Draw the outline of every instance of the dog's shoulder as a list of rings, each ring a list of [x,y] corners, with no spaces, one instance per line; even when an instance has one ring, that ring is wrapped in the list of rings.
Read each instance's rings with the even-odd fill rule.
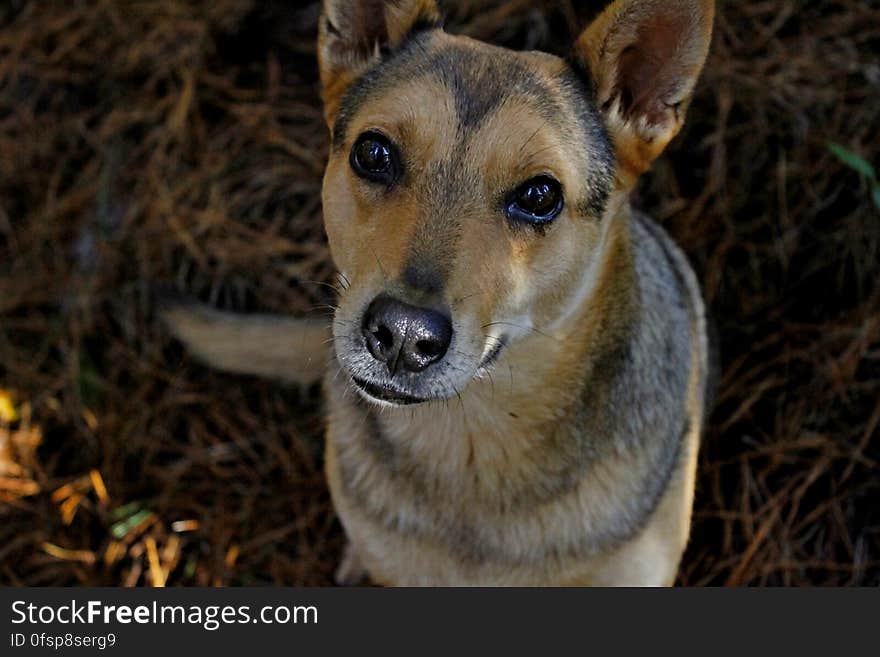
[[[670,309],[685,313],[692,321],[704,314],[701,290],[695,274],[687,258],[663,227],[646,214],[639,211],[633,211],[630,224],[631,238],[634,249],[636,271],[642,293],[642,300],[652,306],[669,304]]]
[[[641,212],[633,211],[630,226],[637,282],[639,289],[644,322],[662,331],[674,331],[695,337],[701,342],[701,347],[705,348],[705,312],[700,285],[687,257],[663,228],[649,216]]]
[[[683,377],[688,381],[687,388],[692,390],[694,386],[702,390],[700,407],[710,384],[708,336],[703,297],[697,277],[686,256],[664,229],[648,215],[634,210],[630,224],[637,284],[639,289],[641,318],[637,349],[642,355],[641,372],[655,372],[656,384],[662,387],[679,387]]]
[[[678,434],[683,419],[689,415],[687,409],[695,387],[705,378],[706,349],[705,324],[700,289],[695,276],[685,256],[661,227],[644,214],[634,212],[629,220],[630,250],[634,274],[629,285],[634,286],[635,308],[629,319],[629,328],[606,348],[607,352],[621,354],[614,369],[601,368],[600,377],[586,386],[592,392],[583,402],[593,414],[595,400],[608,396],[611,409],[629,409],[617,419],[626,424],[625,435]],[[606,390],[606,395],[595,395],[596,390]]]

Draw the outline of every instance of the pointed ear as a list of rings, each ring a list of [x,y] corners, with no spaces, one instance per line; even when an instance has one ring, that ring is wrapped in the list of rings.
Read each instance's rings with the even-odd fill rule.
[[[574,56],[591,74],[595,83],[597,99],[614,144],[618,160],[621,182],[630,187],[646,170],[681,128],[695,86],[709,49],[714,13],[714,0],[615,0],[585,31],[576,42]]]
[[[325,114],[328,124],[332,125],[342,96],[347,88],[384,54],[400,45],[409,33],[418,27],[439,25],[440,17],[435,0],[324,0],[319,26],[318,54]]]

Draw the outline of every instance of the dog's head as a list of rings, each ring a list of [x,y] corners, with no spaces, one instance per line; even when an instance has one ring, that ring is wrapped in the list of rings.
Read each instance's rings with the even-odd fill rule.
[[[713,0],[616,0],[579,37],[568,60],[537,52],[514,52],[440,30],[435,0],[326,0],[320,24],[319,52],[326,118],[333,138],[323,189],[325,225],[333,257],[345,282],[334,323],[334,341],[340,362],[367,398],[398,405],[454,396],[488,368],[509,347],[537,331],[553,331],[571,317],[590,292],[609,227],[639,175],[645,171],[679,129],[710,42]]]

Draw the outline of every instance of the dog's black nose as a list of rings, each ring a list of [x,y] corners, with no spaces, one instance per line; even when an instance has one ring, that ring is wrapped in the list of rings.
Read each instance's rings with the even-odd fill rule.
[[[433,363],[439,361],[445,354],[452,339],[452,326],[449,318],[437,311],[414,306],[382,294],[370,304],[364,316],[362,330],[369,351],[375,359],[386,364],[392,375],[402,368],[410,372],[420,372]]]

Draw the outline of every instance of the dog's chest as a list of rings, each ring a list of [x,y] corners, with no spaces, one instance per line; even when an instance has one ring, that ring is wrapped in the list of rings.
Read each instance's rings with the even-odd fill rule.
[[[463,584],[491,582],[528,585],[576,579],[586,563],[636,533],[650,509],[619,497],[601,484],[605,481],[621,482],[623,476],[640,478],[640,463],[630,462],[627,476],[616,469],[620,462],[595,447],[581,434],[566,437],[564,429],[553,439],[533,434],[534,449],[526,453],[503,447],[517,443],[514,419],[492,428],[498,449],[490,454],[470,450],[461,425],[440,420],[427,425],[414,422],[411,436],[395,435],[377,416],[347,396],[329,393],[331,407],[327,451],[327,470],[336,508],[351,540],[376,581],[397,584]],[[476,424],[469,429],[484,434],[469,436],[490,444],[487,427]],[[651,496],[641,494],[637,500],[649,500]],[[573,423],[571,431],[584,431]]]

